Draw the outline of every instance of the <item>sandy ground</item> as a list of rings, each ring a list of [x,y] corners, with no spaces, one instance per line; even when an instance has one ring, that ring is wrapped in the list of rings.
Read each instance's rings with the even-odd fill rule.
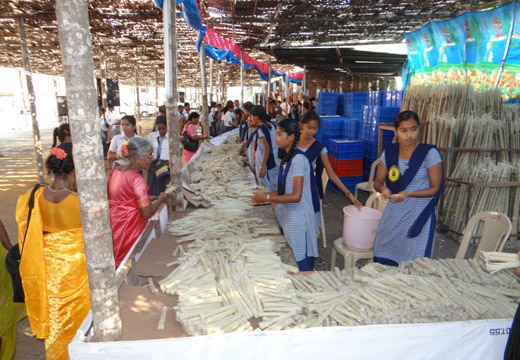
[[[18,131],[0,133],[0,167],[2,175],[0,179],[0,218],[3,222],[13,243],[17,242],[17,234],[15,219],[15,209],[18,196],[30,189],[37,181],[36,164],[32,139],[32,132],[22,132]],[[343,226],[343,207],[349,205],[348,201],[345,196],[336,194],[333,190],[327,189],[323,208],[324,212],[327,235],[327,248],[323,247],[321,240],[319,242],[320,257],[315,265],[318,270],[330,270],[331,245],[335,239],[342,236]],[[25,319],[19,322],[17,329],[17,350],[15,360],[34,360],[45,359],[44,344],[42,340],[38,340],[32,337],[29,322]],[[445,234],[437,233],[434,255],[435,258],[454,258],[459,244]],[[52,130],[42,130],[41,135],[44,159],[51,148],[52,142]],[[520,249],[519,240],[508,242],[508,251],[514,251]],[[151,128],[151,120],[143,122],[143,133],[148,134]],[[343,257],[337,256],[337,267],[343,267]],[[363,204],[368,195],[364,193],[359,196]]]

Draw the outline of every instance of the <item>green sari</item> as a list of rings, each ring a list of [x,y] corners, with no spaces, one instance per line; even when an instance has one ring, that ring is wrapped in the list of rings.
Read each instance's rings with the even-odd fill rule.
[[[13,292],[11,278],[5,267],[5,259],[7,251],[0,245],[0,320],[0,336],[1,340],[0,351],[0,360],[8,360],[14,357],[16,342],[16,325],[18,321],[25,317],[26,317],[25,304],[12,302]]]

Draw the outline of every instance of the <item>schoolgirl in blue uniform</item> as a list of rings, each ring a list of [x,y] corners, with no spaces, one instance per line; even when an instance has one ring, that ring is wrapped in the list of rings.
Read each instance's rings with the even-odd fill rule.
[[[319,200],[324,198],[322,179],[323,170],[326,171],[330,181],[340,188],[346,196],[358,209],[362,209],[362,205],[345,186],[333,170],[328,157],[328,153],[326,147],[321,143],[315,139],[321,120],[318,114],[312,110],[308,110],[302,117],[300,121],[300,125],[302,132],[298,145],[298,149],[303,152],[309,161],[314,171],[315,176],[311,179],[313,198],[313,202],[315,205],[315,212],[317,216],[318,225],[321,226],[321,221]]]
[[[275,160],[276,156],[274,142],[274,126],[271,124],[270,119],[263,106],[257,105],[252,108],[251,113],[252,117],[258,128],[254,133],[254,150],[254,168],[258,183],[260,185],[266,186],[270,191],[274,191],[276,187],[276,181],[278,174],[278,167]]]
[[[411,111],[403,111],[396,118],[394,125],[399,142],[389,145],[382,154],[373,187],[385,198],[390,200],[387,204],[376,233],[374,248],[374,261],[384,264],[396,266],[401,263],[432,256],[436,223],[436,206],[443,188],[443,169],[442,158],[438,150],[435,146],[418,142],[420,123],[417,114]]]
[[[316,223],[311,187],[312,169],[306,156],[296,147],[300,137],[300,129],[297,120],[284,119],[277,125],[276,140],[279,148],[280,166],[277,184],[277,190],[269,193],[254,193],[253,202],[258,203],[269,202],[276,203],[280,210],[278,219],[282,227],[284,235],[293,252],[300,271],[312,271],[314,267],[314,259],[318,257],[317,234],[318,227]]]

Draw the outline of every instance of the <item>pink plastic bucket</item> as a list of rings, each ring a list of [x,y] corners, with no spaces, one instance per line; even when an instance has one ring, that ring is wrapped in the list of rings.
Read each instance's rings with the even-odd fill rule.
[[[352,205],[343,208],[344,215],[343,232],[343,243],[349,248],[354,250],[365,251],[373,248],[376,233],[382,214],[381,212],[375,209],[364,207],[359,211]]]

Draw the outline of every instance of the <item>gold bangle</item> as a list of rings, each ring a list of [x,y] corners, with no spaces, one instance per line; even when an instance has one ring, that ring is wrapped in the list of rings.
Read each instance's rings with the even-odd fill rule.
[[[267,194],[267,202],[270,202],[270,194]]]

